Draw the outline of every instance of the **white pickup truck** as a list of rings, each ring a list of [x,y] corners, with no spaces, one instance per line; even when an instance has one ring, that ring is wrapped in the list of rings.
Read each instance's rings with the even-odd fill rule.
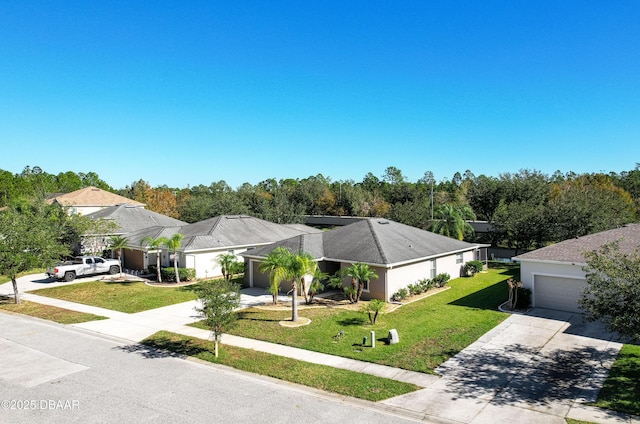
[[[68,282],[73,281],[76,277],[94,274],[99,274],[104,273],[115,274],[120,272],[119,262],[114,259],[106,259],[95,256],[78,256],[73,261],[62,263],[52,268],[48,268],[46,272],[47,276],[54,278],[60,281],[64,281]]]

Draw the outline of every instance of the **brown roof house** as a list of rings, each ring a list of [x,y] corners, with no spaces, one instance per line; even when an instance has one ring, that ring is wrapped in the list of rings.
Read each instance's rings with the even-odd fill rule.
[[[583,268],[586,264],[584,252],[597,250],[607,243],[618,242],[621,252],[626,253],[631,253],[640,246],[640,224],[628,224],[622,227],[564,241],[514,257],[513,259],[521,263],[521,278],[524,286],[532,291],[532,306],[576,313],[581,313],[578,301],[586,285],[586,274]]]
[[[87,215],[107,207],[120,205],[124,204],[134,206],[144,206],[144,204],[110,192],[91,186],[68,193],[62,194],[58,194],[48,199],[48,204],[56,203],[65,209],[70,214],[74,214]]]
[[[359,262],[368,264],[378,274],[378,278],[371,281],[363,292],[363,299],[378,298],[387,302],[396,291],[423,278],[432,278],[441,273],[447,273],[452,277],[460,276],[464,263],[473,260],[480,259],[480,249],[486,249],[486,245],[468,243],[382,218],[361,218],[347,225],[324,232],[298,235],[267,246],[249,250],[241,254],[245,259],[245,283],[252,287],[269,287],[269,276],[259,271],[260,262],[276,247],[284,247],[293,252],[303,251],[311,254],[318,263],[319,268],[332,275],[338,270]],[[344,284],[349,284],[346,278]]]

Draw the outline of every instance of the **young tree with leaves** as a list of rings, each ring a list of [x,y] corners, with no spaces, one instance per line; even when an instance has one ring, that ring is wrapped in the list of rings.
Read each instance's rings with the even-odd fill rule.
[[[211,335],[214,342],[214,356],[218,357],[219,342],[224,332],[230,330],[235,324],[237,317],[235,310],[239,307],[240,301],[240,295],[239,286],[227,280],[215,280],[208,282],[202,283],[197,286],[195,290],[201,306],[195,308],[198,313],[204,318],[205,323],[211,331]]]
[[[627,254],[620,252],[618,243],[611,243],[605,245],[598,250],[584,253],[587,263],[585,267],[587,286],[579,300],[582,309],[586,312],[585,318],[590,321],[601,319],[609,329],[631,338],[635,341],[640,341],[640,251],[636,250],[632,253]]]
[[[49,266],[62,257],[70,253],[69,248],[63,243],[61,230],[63,226],[58,215],[42,202],[33,202],[17,208],[9,208],[0,212],[0,274],[4,275],[11,279],[16,304],[20,303],[20,299],[17,281],[18,275],[34,268]]]

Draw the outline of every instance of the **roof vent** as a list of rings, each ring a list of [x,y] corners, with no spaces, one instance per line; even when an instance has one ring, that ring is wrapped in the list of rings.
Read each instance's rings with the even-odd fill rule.
[[[380,224],[389,224],[389,221],[385,220],[381,220],[377,222]]]

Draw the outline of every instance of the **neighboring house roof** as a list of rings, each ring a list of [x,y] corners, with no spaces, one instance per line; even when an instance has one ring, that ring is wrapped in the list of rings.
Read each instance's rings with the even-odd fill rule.
[[[584,252],[597,250],[607,243],[618,242],[621,253],[631,253],[640,247],[640,224],[628,224],[622,227],[576,238],[567,240],[517,256],[512,259],[516,260],[554,262],[569,262],[583,265],[587,262],[584,256]]]
[[[222,215],[192,224],[168,228],[154,227],[139,231],[129,235],[131,246],[139,245],[143,238],[171,237],[175,233],[181,233],[183,237],[179,251],[197,251],[239,247],[244,246],[257,246],[271,243],[303,234],[321,231],[311,227],[301,226],[289,226],[274,223],[246,215]]]
[[[187,225],[187,223],[146,209],[142,206],[126,205],[119,205],[105,208],[87,215],[90,219],[104,219],[111,220],[118,224],[118,228],[114,233],[121,234],[126,234],[152,227],[158,226],[163,227],[174,227]]]
[[[390,266],[408,263],[474,249],[485,245],[473,244],[440,235],[386,219],[380,218],[367,218],[355,221],[351,224],[318,234],[304,235],[281,241],[265,247],[253,249],[241,255],[249,257],[266,257],[275,247],[283,246],[292,251],[304,250],[319,260],[323,259],[350,262],[361,262],[373,265]]]
[[[62,206],[81,206],[90,207],[88,206],[100,207],[113,206],[122,204],[126,204],[138,206],[144,206],[144,204],[122,196],[91,186],[68,193],[56,195],[46,201],[50,203],[56,202]]]
[[[153,227],[146,228],[127,234],[128,246],[133,249],[141,249],[149,243],[143,243],[144,238],[156,239],[161,237],[170,238],[182,228],[181,226],[168,227],[156,226]]]

